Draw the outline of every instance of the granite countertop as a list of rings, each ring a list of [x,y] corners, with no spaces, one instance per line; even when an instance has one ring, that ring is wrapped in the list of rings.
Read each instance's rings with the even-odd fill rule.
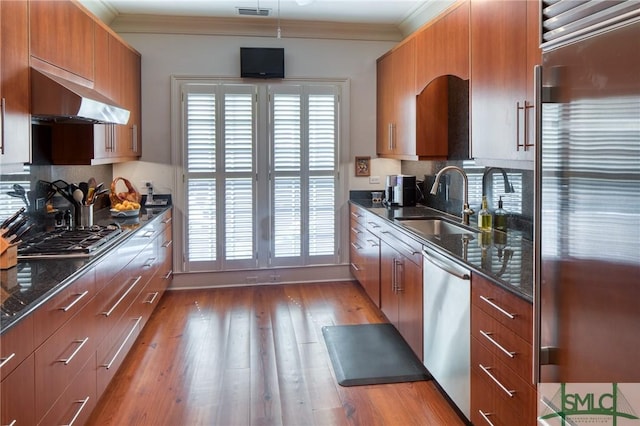
[[[350,202],[366,209],[379,217],[387,220],[400,229],[422,243],[454,258],[470,267],[475,273],[479,273],[507,290],[528,301],[533,301],[533,243],[520,231],[510,230],[505,234],[498,231],[464,236],[459,234],[427,235],[402,224],[397,218],[406,217],[417,218],[429,216],[445,217],[459,223],[460,218],[435,209],[424,206],[408,207],[387,207],[380,205],[373,205],[370,200],[353,198]]]
[[[171,206],[149,208],[142,208],[139,216],[132,218],[115,218],[111,216],[108,208],[94,212],[94,224],[105,225],[116,223],[122,227],[123,231],[120,235],[109,242],[107,246],[92,257],[78,258],[67,258],[32,260],[19,260],[17,265],[7,270],[1,270],[0,298],[0,333],[3,333],[71,283],[78,277],[107,254],[130,238],[140,229],[170,208]]]

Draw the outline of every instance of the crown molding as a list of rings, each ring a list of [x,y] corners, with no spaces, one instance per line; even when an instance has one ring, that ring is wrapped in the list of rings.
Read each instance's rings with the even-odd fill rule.
[[[406,37],[413,33],[421,27],[435,18],[451,6],[461,1],[462,0],[437,0],[433,1],[427,1],[418,8],[397,26],[403,37]]]
[[[264,37],[276,37],[278,23],[277,19],[195,17],[154,15],[138,15],[129,14],[116,16],[110,23],[110,27],[118,33],[175,34]],[[280,20],[281,38],[340,39],[347,40],[386,41],[398,42],[405,38],[396,25],[342,23],[318,21]]]

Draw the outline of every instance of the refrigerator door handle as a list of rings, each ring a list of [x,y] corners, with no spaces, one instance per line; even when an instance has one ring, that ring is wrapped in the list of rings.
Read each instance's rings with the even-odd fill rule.
[[[534,274],[533,309],[534,309],[533,328],[533,336],[532,379],[535,384],[539,383],[541,378],[540,374],[541,328],[541,290],[540,286],[541,282],[540,272],[541,238],[541,183],[542,179],[541,174],[542,167],[541,163],[542,151],[541,147],[542,131],[542,66],[537,64],[534,68],[534,96],[535,144],[534,189]]]

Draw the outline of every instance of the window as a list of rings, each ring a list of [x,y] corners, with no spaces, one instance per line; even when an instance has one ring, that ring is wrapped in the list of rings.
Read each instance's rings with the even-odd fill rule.
[[[184,82],[182,86],[184,180],[187,197],[185,203],[185,269],[189,271],[204,270],[233,270],[277,266],[298,266],[336,263],[338,259],[338,217],[336,211],[338,168],[338,139],[339,85],[274,84],[231,84],[219,82]]]
[[[25,165],[22,172],[2,175],[2,180],[0,180],[0,221],[1,221],[9,217],[19,209],[25,206],[25,202],[20,198],[10,196],[6,193],[14,191],[14,185],[17,184],[22,186],[27,192],[30,188],[30,183],[29,179],[30,173],[30,166]]]

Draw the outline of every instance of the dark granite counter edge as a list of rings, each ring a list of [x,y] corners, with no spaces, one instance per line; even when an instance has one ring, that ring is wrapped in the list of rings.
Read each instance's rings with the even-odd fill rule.
[[[148,209],[152,214],[151,219],[141,221],[137,218],[140,226],[135,229],[126,230],[106,248],[94,256],[84,259],[85,263],[76,270],[31,303],[23,310],[18,314],[8,317],[3,316],[0,325],[0,335],[6,332],[18,323],[22,319],[31,314],[37,309],[71,284],[89,270],[106,256],[113,252],[113,250],[126,243],[128,240],[141,231],[148,225],[158,220],[163,213],[172,208],[172,205],[156,207]],[[105,209],[95,213],[95,224],[101,224],[116,223],[122,221],[110,216],[109,209]],[[143,208],[142,213],[148,217],[149,212]],[[132,220],[127,218],[123,223]]]
[[[442,254],[446,255],[468,267],[474,272],[493,282],[500,287],[521,298],[529,302],[533,302],[532,288],[524,290],[495,275],[495,274],[480,267],[476,264],[469,262],[453,253],[427,237],[411,230],[411,229],[380,214],[381,210],[388,210],[384,207],[373,206],[370,199],[356,199],[349,200],[355,205],[364,208],[378,217],[385,220],[397,229],[417,240],[424,245],[426,245]],[[420,206],[411,211],[424,210],[425,215],[440,215],[446,218],[453,218],[458,220],[460,219],[447,213],[425,206]]]

